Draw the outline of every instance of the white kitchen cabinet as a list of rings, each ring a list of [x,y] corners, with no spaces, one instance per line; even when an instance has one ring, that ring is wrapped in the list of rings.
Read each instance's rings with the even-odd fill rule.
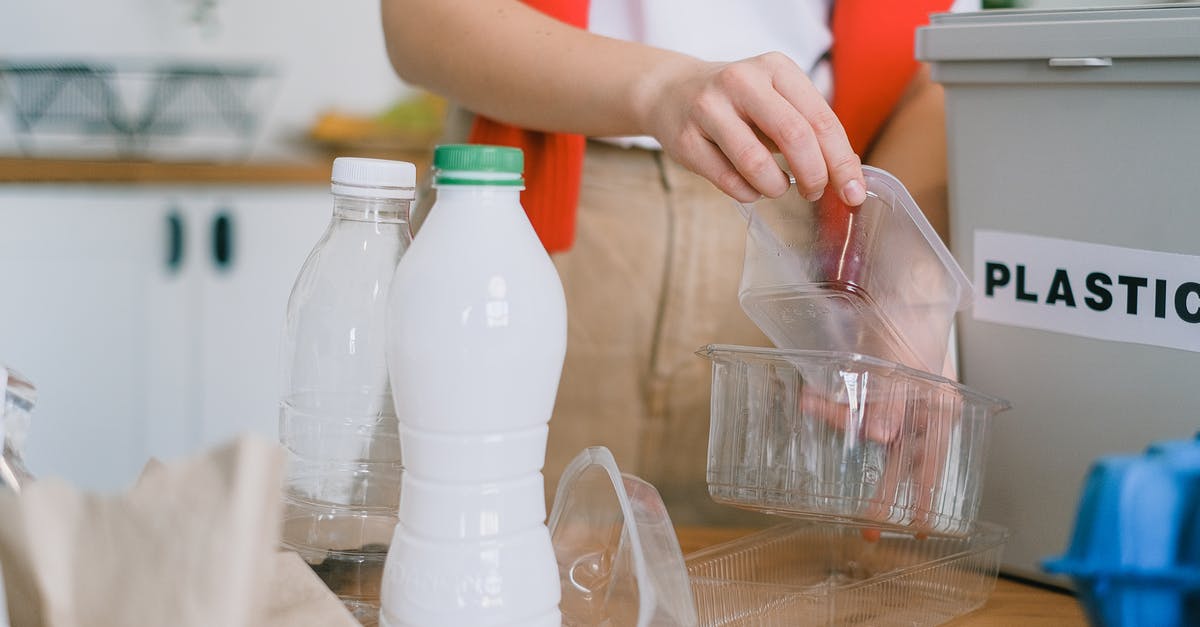
[[[201,444],[209,445],[226,440],[240,432],[251,431],[273,438],[277,437],[277,403],[280,390],[279,363],[284,316],[291,287],[307,255],[323,233],[331,217],[332,207],[327,185],[316,189],[252,189],[224,190],[202,210],[208,245],[212,247],[223,217],[227,219],[230,255],[224,266],[218,261],[217,251],[208,251],[209,270],[200,274],[202,308],[198,336],[204,339],[199,348],[201,392]]]
[[[249,431],[275,438],[280,335],[289,289],[306,255],[329,221],[330,203],[325,185],[174,186],[21,184],[0,186],[0,360],[26,373],[40,388],[29,442],[28,461],[36,474],[62,476],[88,489],[114,489],[129,485],[149,456],[171,458]]]
[[[164,217],[152,198],[140,193],[120,193],[106,189],[53,189],[42,187],[0,188],[0,328],[0,359],[29,376],[39,388],[39,399],[27,453],[34,472],[64,476],[90,487],[114,488],[116,477],[133,477],[144,459],[147,387],[154,383],[147,359],[152,341],[148,332],[155,282],[164,287],[170,280],[162,271]]]

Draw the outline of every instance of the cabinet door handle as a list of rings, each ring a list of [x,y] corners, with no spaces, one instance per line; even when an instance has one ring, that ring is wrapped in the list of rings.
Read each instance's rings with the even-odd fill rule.
[[[1109,57],[1062,57],[1058,58],[1049,58],[1048,65],[1053,68],[1100,68],[1113,66],[1113,60]]]
[[[176,273],[180,271],[183,264],[185,252],[185,225],[183,217],[177,209],[172,209],[167,216],[167,251],[166,266],[169,273]]]
[[[234,242],[235,238],[233,218],[227,211],[221,211],[214,219],[212,232],[213,258],[215,267],[220,270],[228,270],[232,267],[234,260]]]

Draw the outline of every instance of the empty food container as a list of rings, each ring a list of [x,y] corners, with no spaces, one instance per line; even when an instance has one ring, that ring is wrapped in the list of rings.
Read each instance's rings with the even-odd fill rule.
[[[859,528],[794,521],[692,554],[686,559],[701,627],[751,626],[760,627],[787,627],[853,625],[920,627],[936,625],[982,606],[994,588],[1007,531],[994,525],[978,524],[965,537],[932,537],[922,540],[908,534],[884,532],[878,540],[865,540]]]
[[[1086,479],[1069,551],[1062,557],[1043,564],[1047,571],[1071,577],[1079,593],[1079,599],[1093,625],[1111,627],[1180,627],[1200,624],[1200,502],[1200,442],[1192,440],[1157,443],[1142,456],[1111,456],[1096,461]]]
[[[766,199],[742,207],[750,222],[739,298],[744,310],[775,345],[781,348],[845,351],[871,355],[930,372],[942,372],[955,313],[970,304],[971,288],[966,276],[901,183],[883,170],[866,167],[867,199],[861,207],[849,208],[829,193],[815,203],[805,200],[794,185],[779,199]]]
[[[978,511],[992,417],[1009,406],[1005,401],[982,394],[947,379],[876,358],[850,353],[771,349],[710,345],[699,352],[713,363],[711,411],[707,474],[710,495],[718,502],[774,514],[898,528],[913,532],[959,535],[969,531]]]
[[[560,606],[564,626],[615,625],[633,627],[691,627],[697,623],[683,558],[669,515],[655,487],[637,477],[621,473],[610,451],[602,446],[585,449],[567,466],[560,480],[548,524],[558,565],[562,594]]]

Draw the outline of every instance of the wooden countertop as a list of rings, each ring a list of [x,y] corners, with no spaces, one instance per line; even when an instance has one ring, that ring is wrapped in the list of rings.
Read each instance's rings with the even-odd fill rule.
[[[331,160],[317,159],[284,163],[175,163],[140,161],[0,158],[0,182],[20,182],[33,183],[52,182],[75,183],[320,183],[329,181]]]
[[[1010,627],[1017,625],[1024,627],[1084,627],[1088,624],[1079,605],[1071,595],[1015,581],[1001,577],[987,603],[981,609],[944,624],[945,627]],[[754,531],[745,529],[725,529],[698,527],[677,527],[677,533],[682,550],[685,555],[708,546],[731,540]]]
[[[226,163],[104,160],[44,159],[0,157],[0,183],[68,183],[201,184],[323,184],[329,181],[332,157],[318,157],[300,158],[294,161]],[[419,173],[426,171],[431,156],[425,153],[387,155],[391,158],[410,161],[417,165]]]

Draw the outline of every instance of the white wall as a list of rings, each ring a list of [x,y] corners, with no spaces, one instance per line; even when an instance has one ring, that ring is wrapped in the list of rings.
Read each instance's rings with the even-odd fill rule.
[[[331,108],[360,113],[375,113],[409,92],[388,65],[379,18],[379,0],[9,0],[0,11],[0,60],[55,59],[184,59],[262,61],[276,63],[280,74],[259,154],[286,152],[282,141],[306,128],[320,111]],[[10,153],[15,145],[10,129],[0,134],[0,150]],[[198,23],[190,15],[207,4],[213,7],[206,20]]]

